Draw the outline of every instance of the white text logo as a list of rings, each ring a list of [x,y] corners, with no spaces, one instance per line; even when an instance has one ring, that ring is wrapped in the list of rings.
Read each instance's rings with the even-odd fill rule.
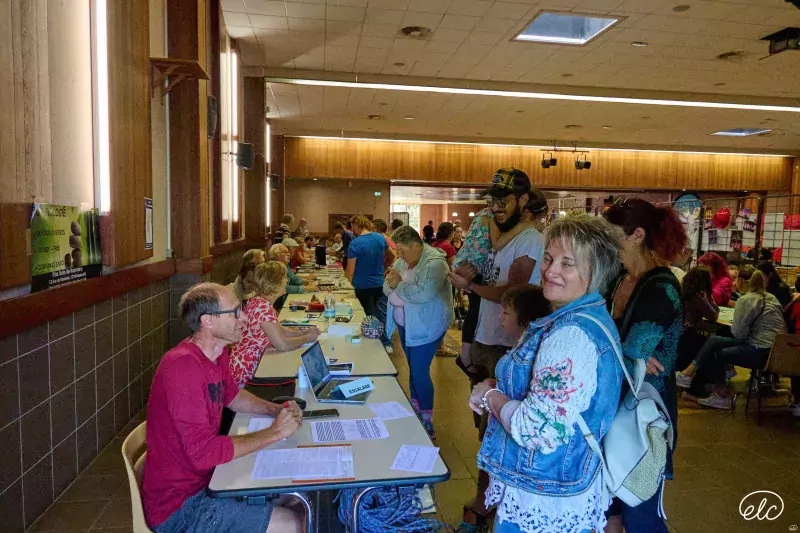
[[[777,494],[773,492],[765,490],[759,490],[746,495],[741,501],[739,507],[739,514],[746,520],[775,520],[781,515],[784,509],[784,503],[781,497]]]

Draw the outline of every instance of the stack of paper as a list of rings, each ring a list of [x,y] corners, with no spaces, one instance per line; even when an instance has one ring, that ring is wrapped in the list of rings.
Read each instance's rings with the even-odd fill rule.
[[[389,438],[389,433],[383,421],[377,418],[370,419],[341,420],[321,421],[314,421],[310,422],[311,426],[313,442],[318,443],[380,439]]]
[[[274,422],[274,417],[252,417],[248,424],[247,433],[251,433],[265,429],[270,427]]]
[[[413,413],[398,402],[394,401],[390,402],[386,402],[370,404],[368,406],[379,419],[386,420],[398,419],[413,416]]]
[[[351,479],[355,478],[352,450],[350,446],[329,446],[325,447],[314,447],[272,450],[262,450],[257,453],[252,479],[256,480],[277,479],[309,480],[324,479]]]
[[[391,467],[392,470],[404,470],[423,473],[431,473],[438,457],[439,451],[438,447],[411,445],[402,445]]]

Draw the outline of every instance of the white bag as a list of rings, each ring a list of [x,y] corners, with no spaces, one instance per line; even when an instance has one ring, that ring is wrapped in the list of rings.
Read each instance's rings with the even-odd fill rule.
[[[632,379],[626,368],[622,354],[614,338],[605,326],[594,317],[578,313],[583,317],[591,319],[605,332],[612,344],[630,388],[620,405],[609,430],[603,438],[603,451],[582,417],[578,417],[578,424],[591,449],[599,456],[603,470],[604,484],[610,492],[628,505],[634,507],[650,499],[662,488],[662,496],[668,446],[673,447],[673,431],[668,412],[658,391],[650,384],[645,381],[646,365],[644,360],[636,360],[636,381]],[[659,515],[664,518],[663,501],[659,501]]]

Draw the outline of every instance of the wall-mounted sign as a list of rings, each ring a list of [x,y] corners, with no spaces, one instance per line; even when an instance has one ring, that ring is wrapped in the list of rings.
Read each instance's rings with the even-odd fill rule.
[[[31,292],[36,292],[72,282],[98,276],[102,271],[102,259],[100,243],[99,218],[97,209],[84,210],[78,207],[47,204],[34,204],[30,227],[31,253]]]
[[[153,248],[153,202],[151,198],[144,198],[145,216],[145,249],[149,250]]]

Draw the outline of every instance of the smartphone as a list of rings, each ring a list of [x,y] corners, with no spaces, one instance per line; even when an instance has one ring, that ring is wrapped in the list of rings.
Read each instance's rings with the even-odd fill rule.
[[[321,409],[317,410],[311,410],[303,411],[303,415],[304,419],[314,419],[321,418],[338,417],[339,413],[337,409]]]

